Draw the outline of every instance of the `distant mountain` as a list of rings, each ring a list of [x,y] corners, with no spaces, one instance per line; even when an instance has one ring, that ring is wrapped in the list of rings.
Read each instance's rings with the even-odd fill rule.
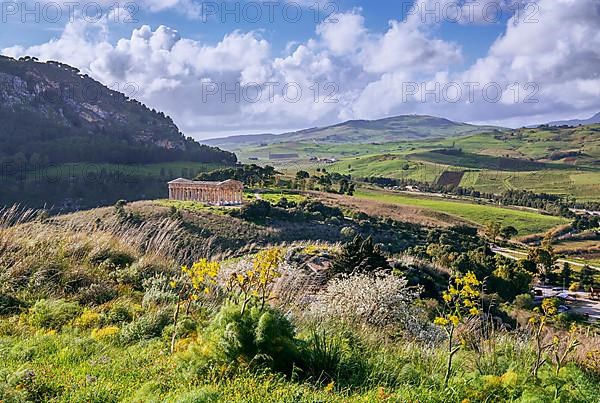
[[[600,122],[600,113],[597,113],[597,114],[590,118],[581,120],[577,119],[564,121],[559,121],[551,122],[546,125],[551,126],[575,126],[586,125],[599,124]]]
[[[237,160],[234,154],[198,143],[182,134],[172,120],[161,112],[151,110],[141,103],[106,87],[73,67],[57,62],[40,63],[36,59],[27,57],[18,60],[0,55],[0,165],[23,170],[35,164],[35,167],[77,162],[110,163],[124,164],[187,161],[234,164]]]
[[[225,149],[234,149],[244,146],[251,146],[266,143],[306,142],[317,141],[323,143],[383,143],[406,140],[419,140],[464,135],[485,131],[501,130],[501,128],[490,126],[479,126],[454,122],[446,119],[431,116],[409,115],[405,115],[376,120],[353,120],[330,126],[309,129],[277,135],[273,134],[242,135],[216,139],[206,140],[207,144],[221,147]]]

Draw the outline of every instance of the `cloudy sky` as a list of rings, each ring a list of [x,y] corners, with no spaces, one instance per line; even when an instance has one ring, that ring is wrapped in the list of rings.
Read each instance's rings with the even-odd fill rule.
[[[23,2],[2,1],[0,32],[0,53],[14,57],[27,55],[71,64],[100,81],[170,115],[185,133],[199,139],[234,134],[278,132],[330,124],[351,119],[373,119],[402,114],[429,114],[467,122],[517,126],[567,118],[588,117],[600,111],[600,0],[339,0],[331,2],[320,0],[285,0],[257,1],[141,0],[120,3],[110,0],[53,2],[27,0]]]

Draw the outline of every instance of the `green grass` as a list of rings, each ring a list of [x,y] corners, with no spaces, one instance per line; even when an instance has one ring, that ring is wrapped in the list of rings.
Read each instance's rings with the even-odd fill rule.
[[[225,214],[228,210],[235,207],[220,207],[208,205],[200,202],[190,201],[168,200],[159,200],[155,202],[160,206],[167,207],[174,207],[179,210],[184,210],[197,213],[198,212],[209,212],[215,214],[221,215]]]
[[[566,219],[531,212],[465,202],[444,200],[435,198],[422,197],[378,191],[361,189],[355,196],[361,198],[374,200],[401,205],[419,207],[452,215],[479,225],[485,225],[490,222],[499,222],[506,226],[511,225],[518,229],[520,235],[527,235],[544,232],[554,227],[568,223]]]
[[[268,201],[273,204],[277,204],[283,197],[289,202],[299,203],[306,200],[306,196],[294,193],[291,193],[283,191],[279,192],[275,191],[271,191],[273,192],[260,193],[260,198],[263,200]]]
[[[234,378],[215,381],[190,378],[184,369],[177,366],[177,358],[169,355],[164,340],[156,340],[129,346],[119,346],[94,340],[87,334],[75,330],[52,334],[41,334],[22,337],[0,337],[0,353],[3,363],[0,373],[0,401],[11,401],[104,402],[211,402],[222,401],[243,402],[294,401],[300,397],[309,401],[343,401],[342,396],[336,397],[326,392],[321,388],[286,381],[277,375],[240,374]],[[356,394],[355,399],[360,399],[362,395]]]
[[[407,157],[412,160],[423,161],[442,165],[473,169],[486,170],[516,172],[525,171],[558,170],[571,169],[572,167],[562,164],[550,164],[513,158],[499,157],[472,153],[452,151],[435,150],[431,151],[411,154]]]

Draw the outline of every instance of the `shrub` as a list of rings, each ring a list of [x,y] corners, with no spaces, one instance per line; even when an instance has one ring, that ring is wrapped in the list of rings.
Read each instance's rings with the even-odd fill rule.
[[[123,327],[120,336],[121,342],[127,344],[149,339],[160,337],[164,328],[171,322],[171,315],[167,310],[162,310],[155,313],[147,313],[139,318],[128,324]]]
[[[103,323],[113,325],[121,325],[132,321],[134,314],[134,309],[130,306],[123,303],[115,303],[110,309],[103,317]]]
[[[174,303],[178,300],[178,296],[170,284],[172,280],[162,274],[161,274],[144,281],[144,287],[145,291],[142,302],[142,306],[147,307]]]
[[[132,264],[116,270],[110,274],[110,277],[119,284],[129,285],[136,291],[144,291],[144,282],[160,273],[167,271],[166,269],[147,260],[147,259],[143,259]]]
[[[93,329],[91,333],[91,337],[99,341],[108,341],[117,340],[119,332],[119,328],[115,326],[107,326],[109,327],[99,328]]]
[[[272,207],[270,203],[266,201],[262,200],[257,200],[242,207],[239,214],[242,219],[249,221],[261,221],[268,217],[272,211]]]
[[[135,260],[134,256],[127,252],[113,249],[108,247],[99,250],[93,253],[89,258],[90,263],[94,265],[101,265],[104,267],[122,268],[132,264]]]
[[[595,378],[600,380],[600,350],[596,349],[588,352],[582,360],[580,360],[580,364],[584,371]]]
[[[382,254],[380,248],[374,244],[372,238],[363,239],[359,234],[353,240],[343,245],[341,251],[332,262],[331,269],[332,274],[347,274],[355,272],[373,272],[382,269],[389,269],[391,268],[387,260]]]
[[[320,293],[317,299],[311,306],[311,312],[320,318],[340,319],[349,323],[379,327],[401,327],[405,329],[410,328],[409,324],[413,322],[416,311],[411,305],[413,300],[417,299],[419,294],[418,289],[407,287],[407,279],[391,274],[381,273],[374,275],[363,273],[356,273],[351,275],[331,280],[327,285],[326,289]]]
[[[210,328],[217,345],[217,351],[228,363],[244,363],[248,365],[266,366],[276,371],[291,375],[295,363],[298,359],[298,350],[294,334],[294,329],[292,325],[280,312],[270,308],[261,310],[257,307],[253,307],[244,314],[241,314],[240,306],[233,304],[225,304],[211,323]]]
[[[581,283],[577,282],[575,282],[571,284],[569,288],[569,291],[574,292],[576,292],[580,290],[581,288]]]
[[[118,294],[116,289],[110,284],[104,283],[96,283],[92,284],[88,287],[79,290],[78,292],[77,299],[81,305],[100,305],[110,301],[117,297]]]
[[[48,300],[44,299],[36,302],[34,306],[29,309],[28,318],[27,317],[29,324],[36,327],[57,330],[71,321],[80,313],[80,307],[77,303],[69,302],[61,299],[57,300]]]
[[[0,293],[0,316],[5,315],[11,315],[19,313],[20,310],[23,304],[20,300],[10,295]]]
[[[96,327],[100,323],[101,315],[98,313],[88,309],[84,309],[83,313],[75,320],[75,325],[82,328],[87,329]]]
[[[515,297],[514,306],[519,309],[529,310],[533,308],[534,306],[534,301],[533,297],[529,294],[522,294]]]

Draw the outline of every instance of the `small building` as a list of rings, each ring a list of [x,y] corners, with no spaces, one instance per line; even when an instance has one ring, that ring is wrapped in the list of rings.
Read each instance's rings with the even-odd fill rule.
[[[239,205],[243,203],[243,183],[232,179],[220,182],[204,181],[195,181],[183,178],[179,178],[172,181],[168,182],[170,200],[193,201],[220,206],[235,205]]]
[[[299,158],[299,154],[295,153],[270,153],[269,155],[269,159],[272,160],[278,160],[293,159],[297,159]]]

